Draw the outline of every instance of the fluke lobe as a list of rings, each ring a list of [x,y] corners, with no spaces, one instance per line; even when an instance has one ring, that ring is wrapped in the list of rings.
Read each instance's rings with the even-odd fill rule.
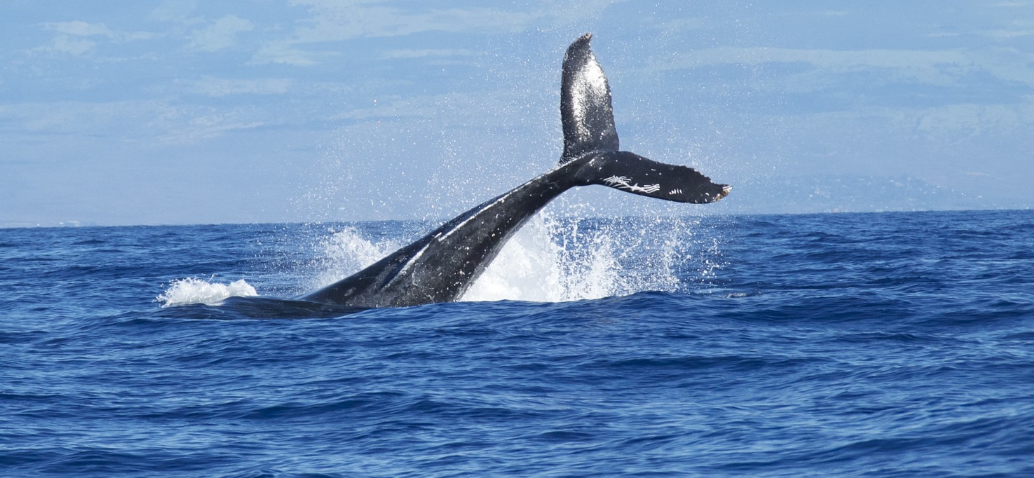
[[[708,203],[718,201],[730,192],[731,186],[714,183],[706,176],[688,167],[656,162],[630,152],[619,150],[619,142],[614,123],[609,83],[590,47],[591,34],[585,34],[570,45],[563,60],[561,103],[564,149],[557,167],[454,218],[427,235],[347,278],[299,298],[300,300],[351,307],[396,307],[457,300],[479,276],[518,229],[540,209],[563,192],[575,186],[602,185],[635,194],[684,203]]]

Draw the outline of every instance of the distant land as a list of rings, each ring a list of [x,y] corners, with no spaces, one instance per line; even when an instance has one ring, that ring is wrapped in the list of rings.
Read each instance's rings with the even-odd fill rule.
[[[1034,206],[1017,199],[997,196],[992,192],[986,195],[974,195],[931,184],[923,180],[911,177],[900,177],[830,175],[765,178],[760,180],[748,180],[734,185],[733,193],[719,208],[722,212],[734,214],[780,214],[909,211],[940,210],[1026,209]]]

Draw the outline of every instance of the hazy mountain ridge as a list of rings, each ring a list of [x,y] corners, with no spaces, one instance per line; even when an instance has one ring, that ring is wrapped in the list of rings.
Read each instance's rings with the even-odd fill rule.
[[[1017,199],[990,195],[974,195],[935,185],[921,179],[904,176],[823,175],[819,176],[793,176],[747,180],[734,185],[733,195],[721,205],[722,212],[755,214],[780,213],[865,212],[977,209],[1025,209],[1033,206]]]

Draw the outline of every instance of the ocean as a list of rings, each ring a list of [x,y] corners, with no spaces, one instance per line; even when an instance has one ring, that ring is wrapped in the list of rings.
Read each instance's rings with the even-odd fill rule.
[[[541,217],[519,234],[461,302],[392,309],[336,310],[285,300],[343,277],[430,229],[430,222],[400,222],[0,229],[0,476],[444,477],[453,476],[1034,477],[1034,210],[739,216],[634,217],[611,219]]]

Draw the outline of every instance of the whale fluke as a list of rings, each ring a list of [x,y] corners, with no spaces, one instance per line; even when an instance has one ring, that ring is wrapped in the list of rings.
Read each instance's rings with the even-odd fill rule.
[[[627,151],[614,151],[596,154],[578,173],[589,184],[602,185],[634,194],[677,202],[701,204],[715,202],[726,196],[731,190],[731,186],[713,183],[708,177],[689,167],[660,163]]]
[[[566,52],[562,68],[561,103],[561,114],[564,137],[564,150],[560,160],[562,164],[590,152],[618,151],[619,141],[614,121],[609,83],[602,68],[597,61],[590,47],[591,34],[587,33],[571,44]]]

